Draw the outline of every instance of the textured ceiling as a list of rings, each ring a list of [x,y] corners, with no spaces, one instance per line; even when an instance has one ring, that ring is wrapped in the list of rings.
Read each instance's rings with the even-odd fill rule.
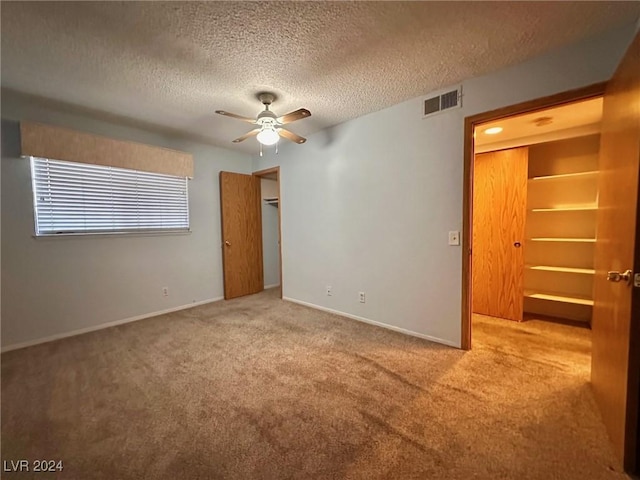
[[[216,108],[254,117],[261,109],[254,95],[263,89],[275,92],[279,98],[272,107],[278,115],[305,106],[313,116],[289,126],[302,136],[481,74],[487,73],[633,20],[640,14],[640,2],[313,2],[1,2],[2,86],[176,131],[216,144],[255,153],[258,147],[253,139],[236,146],[229,141],[248,130],[249,125],[213,114]]]

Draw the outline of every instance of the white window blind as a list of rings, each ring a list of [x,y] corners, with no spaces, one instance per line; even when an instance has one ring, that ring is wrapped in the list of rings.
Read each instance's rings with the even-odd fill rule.
[[[187,178],[120,168],[31,157],[31,162],[36,228],[36,235],[176,231],[189,231],[188,193]]]

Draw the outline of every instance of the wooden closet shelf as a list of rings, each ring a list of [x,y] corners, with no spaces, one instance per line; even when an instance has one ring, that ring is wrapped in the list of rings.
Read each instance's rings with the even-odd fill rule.
[[[597,210],[597,205],[584,205],[586,206],[564,207],[540,208],[534,208],[530,210],[533,212],[558,212],[581,211],[593,211]]]
[[[543,242],[557,242],[578,243],[595,243],[597,239],[593,238],[571,238],[549,237],[538,237],[529,239],[532,241]]]
[[[593,176],[595,177],[598,173],[598,171],[585,171],[587,172],[582,172],[563,174],[543,176],[533,177],[528,180],[534,181],[547,180],[556,180],[569,179],[579,177],[584,177]]]
[[[537,265],[527,265],[526,268],[533,270],[547,271],[552,272],[574,273],[583,274],[587,274],[594,275],[596,270],[592,269],[580,268],[567,267],[553,266]]]
[[[528,291],[530,292],[525,292],[525,297],[544,300],[567,303],[590,306],[594,304],[593,300],[585,297],[569,296],[565,294],[550,293],[546,293],[533,291]]]

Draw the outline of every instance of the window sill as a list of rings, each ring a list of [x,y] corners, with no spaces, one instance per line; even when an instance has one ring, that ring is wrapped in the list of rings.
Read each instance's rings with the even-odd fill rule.
[[[86,233],[82,232],[74,233],[44,234],[32,234],[32,238],[39,239],[66,238],[91,237],[125,237],[168,236],[182,236],[191,234],[193,230],[187,230],[183,231],[150,231],[146,232],[142,231],[138,232],[94,232]]]

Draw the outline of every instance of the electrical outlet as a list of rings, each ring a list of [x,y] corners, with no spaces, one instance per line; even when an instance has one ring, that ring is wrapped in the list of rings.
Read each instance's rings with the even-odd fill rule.
[[[332,287],[330,286],[326,286],[326,295],[328,296],[332,296]]]
[[[162,290],[162,296],[164,297],[168,297],[169,295],[169,291],[168,287],[163,287]]]
[[[460,232],[458,231],[449,231],[448,236],[448,244],[454,246],[459,246],[460,244]]]
[[[359,292],[359,302],[361,303],[365,303],[366,301],[366,299],[365,292]]]

